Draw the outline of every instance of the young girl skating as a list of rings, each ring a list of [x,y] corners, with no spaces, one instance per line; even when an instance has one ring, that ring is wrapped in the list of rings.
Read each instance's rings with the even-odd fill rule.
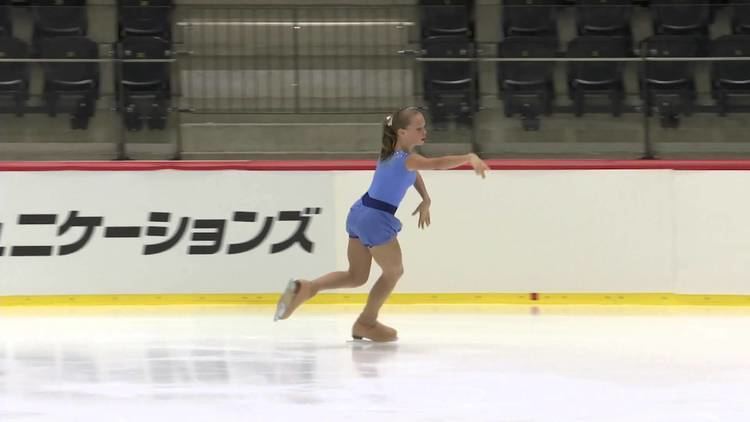
[[[430,211],[431,201],[419,170],[436,170],[453,168],[469,163],[476,173],[484,177],[488,167],[476,154],[470,154],[428,158],[412,151],[415,147],[424,144],[427,134],[424,115],[417,107],[405,107],[387,116],[383,125],[382,148],[371,185],[365,194],[354,203],[349,212],[346,224],[349,239],[347,252],[349,264],[348,270],[332,272],[313,280],[294,280],[289,282],[277,305],[275,320],[286,319],[303,303],[324,290],[360,287],[368,281],[372,259],[382,268],[382,273],[369,293],[366,306],[352,327],[352,336],[356,339],[367,339],[378,342],[393,341],[397,339],[397,331],[377,321],[379,312],[403,273],[402,255],[397,236],[402,224],[394,215],[408,188],[413,185],[423,200],[412,215],[419,214],[418,227],[423,228],[430,225]]]

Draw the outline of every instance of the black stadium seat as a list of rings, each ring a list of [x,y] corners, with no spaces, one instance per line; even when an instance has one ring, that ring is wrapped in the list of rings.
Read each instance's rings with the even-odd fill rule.
[[[0,0],[0,37],[13,37],[13,26],[11,16],[11,9],[9,0]]]
[[[687,36],[657,35],[644,40],[641,44],[644,56],[668,59],[661,61],[647,61],[641,71],[640,79],[641,89],[641,94],[644,99],[647,111],[649,115],[654,107],[661,114],[663,126],[674,127],[677,123],[677,115],[682,114],[691,115],[693,102],[696,97],[695,81],[693,67],[693,63],[686,61],[672,60],[672,58],[686,58],[698,56],[700,47],[695,38]]]
[[[39,43],[42,38],[61,36],[82,36],[86,35],[88,26],[85,0],[34,0],[32,3],[33,7],[34,23],[32,41],[35,51],[38,51]]]
[[[498,63],[497,77],[506,117],[510,117],[520,113],[525,129],[534,130],[538,129],[538,114],[551,114],[554,95],[554,84],[553,75],[555,66],[554,62],[540,61],[519,61],[503,61]],[[499,46],[499,58],[555,58],[557,49],[557,40],[553,38],[533,37],[508,37]]]
[[[576,115],[580,117],[584,112],[586,98],[592,96],[608,96],[610,104],[610,112],[617,117],[621,112],[624,96],[623,61],[578,61],[568,63],[568,84]],[[606,36],[583,36],[574,39],[569,43],[567,51],[568,57],[577,58],[622,58],[630,55],[627,38]]]
[[[577,33],[580,35],[598,35],[631,37],[631,30],[630,21],[633,7],[631,0],[578,0],[575,5]]]
[[[428,104],[432,119],[438,122],[444,122],[448,117],[452,116],[464,123],[471,124],[477,105],[477,84],[478,80],[475,61],[423,62],[424,93],[425,99]],[[477,56],[473,42],[464,37],[442,36],[426,38],[422,43],[426,58],[441,58],[472,59]]]
[[[122,40],[117,49],[118,58],[124,59],[117,79],[120,86],[117,91],[121,97],[121,108],[126,127],[130,130],[140,130],[145,120],[150,129],[164,129],[166,124],[166,114],[170,92],[170,62],[145,62],[139,63],[138,60],[163,60],[171,58],[170,44],[165,40],[155,37],[129,37]]]
[[[748,57],[748,61],[713,61],[711,69],[712,92],[717,102],[717,108],[720,115],[724,115],[732,109],[731,99],[738,97],[750,97],[750,35],[726,35],[712,41],[710,51],[711,55],[717,57]]]
[[[513,36],[540,36],[557,38],[557,17],[556,15],[558,3],[553,0],[507,0],[503,2],[502,15],[502,24],[503,33],[506,37]]]
[[[131,36],[153,36],[162,38],[167,40],[171,39],[171,13],[173,6],[173,0],[118,0],[118,19],[119,35],[120,39]]]
[[[13,100],[15,112],[19,116],[24,114],[24,106],[29,97],[29,83],[30,79],[29,64],[22,62],[2,62],[0,65],[0,96],[5,97],[9,97]],[[29,57],[29,48],[27,44],[19,39],[8,37],[2,37],[0,40],[0,57],[9,59],[12,58],[23,59]]]
[[[60,99],[64,97],[72,97],[76,100],[73,113],[74,118],[73,123],[74,128],[86,128],[90,117],[94,114],[96,100],[99,95],[99,64],[95,62],[48,62],[44,64],[44,81],[43,94],[48,112],[52,116],[57,114]],[[40,41],[40,54],[42,58],[59,59],[99,59],[97,43],[85,37],[75,36],[73,37],[63,37],[45,38]]]
[[[651,5],[651,9],[653,20],[654,31],[656,34],[691,35],[698,35],[707,36],[711,19],[711,7],[708,2],[698,3],[694,0],[652,0]]]
[[[470,16],[470,11],[466,6],[458,5],[438,5],[436,6],[421,6],[420,9],[422,33],[422,38],[433,36],[447,35],[473,37],[473,22]]]

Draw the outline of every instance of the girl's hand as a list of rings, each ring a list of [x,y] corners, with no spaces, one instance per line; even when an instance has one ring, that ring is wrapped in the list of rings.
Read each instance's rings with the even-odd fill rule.
[[[430,201],[425,201],[423,200],[415,210],[412,214],[412,216],[419,213],[418,228],[422,229],[430,225],[431,221],[430,220],[430,211],[429,209],[431,204]]]
[[[481,175],[482,178],[485,178],[485,173],[490,170],[486,163],[479,158],[475,153],[471,153],[469,159],[469,163],[472,167],[474,171],[477,175]]]

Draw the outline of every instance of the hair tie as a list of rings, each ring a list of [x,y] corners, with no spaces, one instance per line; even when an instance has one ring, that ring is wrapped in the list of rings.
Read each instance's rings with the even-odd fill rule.
[[[386,125],[389,127],[393,126],[392,125],[393,119],[393,115],[390,115],[386,116]]]

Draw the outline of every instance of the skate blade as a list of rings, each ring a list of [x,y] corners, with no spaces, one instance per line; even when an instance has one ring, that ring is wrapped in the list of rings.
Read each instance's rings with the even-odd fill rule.
[[[279,321],[286,311],[294,296],[296,287],[296,284],[294,280],[290,280],[285,290],[279,300],[274,316],[274,321]]]
[[[384,341],[375,341],[363,336],[351,335],[352,339],[347,341],[350,343],[354,343],[375,344],[393,344],[397,342],[398,341],[398,337],[395,338],[390,340]]]

